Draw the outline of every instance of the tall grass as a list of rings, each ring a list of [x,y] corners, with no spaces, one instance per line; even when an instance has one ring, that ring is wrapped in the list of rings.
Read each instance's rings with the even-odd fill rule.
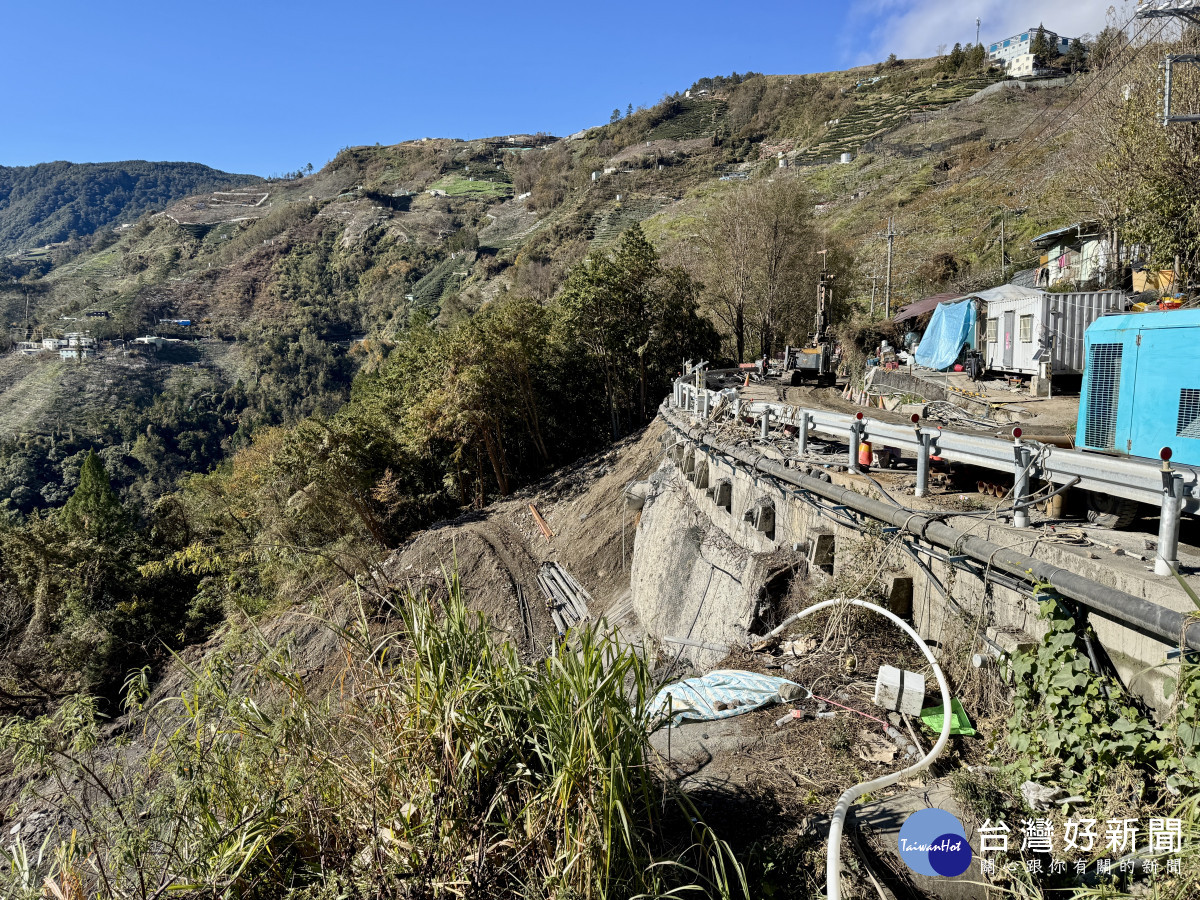
[[[596,628],[583,629],[536,665],[522,665],[511,645],[494,641],[483,618],[467,610],[454,577],[446,604],[411,595],[395,598],[393,628],[364,613],[339,633],[342,660],[330,689],[314,692],[288,652],[252,632],[242,646],[209,656],[179,696],[139,711],[144,682],[132,680],[129,701],[141,734],[121,750],[98,742],[95,715],[86,704],[75,704],[37,722],[9,722],[0,737],[43,794],[59,796],[77,831],[33,852],[17,843],[9,851],[10,882],[0,897],[37,897],[44,875],[60,885],[78,877],[89,896],[146,899],[181,893],[207,897],[625,897],[690,892],[703,896],[740,896],[748,893],[737,861],[661,774],[649,744],[651,679],[644,661]]]

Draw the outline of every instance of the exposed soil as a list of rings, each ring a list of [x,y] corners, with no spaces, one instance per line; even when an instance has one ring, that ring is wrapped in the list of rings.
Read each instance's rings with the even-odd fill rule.
[[[484,613],[498,630],[524,651],[532,652],[553,640],[554,628],[535,578],[541,562],[558,561],[591,595],[594,602],[588,611],[595,617],[610,612],[628,588],[628,569],[632,554],[637,515],[626,508],[623,492],[629,483],[650,476],[662,456],[659,438],[666,426],[658,419],[644,430],[607,450],[556,472],[553,476],[486,508],[437,525],[415,536],[381,566],[390,580],[419,591],[426,588],[443,589],[449,572],[457,571],[468,606]],[[535,624],[532,642],[523,632],[516,586],[521,585]],[[532,503],[546,521],[553,535],[549,540],[539,530],[529,507]]]

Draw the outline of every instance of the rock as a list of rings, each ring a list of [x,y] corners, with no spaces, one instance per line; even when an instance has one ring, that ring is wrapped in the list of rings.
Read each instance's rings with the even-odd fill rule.
[[[780,686],[778,693],[782,702],[789,702],[805,698],[807,692],[803,688],[798,685],[788,683]]]
[[[1055,805],[1055,799],[1063,793],[1062,789],[1040,784],[1031,781],[1027,781],[1021,785],[1021,793],[1027,805],[1031,808],[1037,810],[1046,810]]]
[[[773,649],[779,642],[778,636],[761,639],[753,642],[750,648],[753,652],[763,652]]]
[[[881,764],[890,762],[894,760],[898,751],[897,747],[879,734],[864,729],[860,733],[860,739],[861,745],[858,751],[858,755],[862,760]]]

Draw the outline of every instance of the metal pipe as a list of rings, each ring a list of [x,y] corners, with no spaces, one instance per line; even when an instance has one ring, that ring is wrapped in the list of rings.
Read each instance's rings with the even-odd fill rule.
[[[767,409],[763,413],[760,420],[761,424],[761,429],[760,438],[764,441],[768,440],[770,424],[771,410]]]
[[[1090,629],[1085,626],[1081,635],[1085,648],[1086,653],[1093,671],[1099,678],[1099,682],[1103,692],[1107,698],[1111,699],[1111,694],[1100,663],[1094,643],[1090,634]]]
[[[930,436],[918,431],[919,447],[917,454],[917,478],[914,496],[921,499],[928,494],[930,443]]]
[[[858,461],[859,446],[861,442],[862,432],[861,420],[857,420],[851,427],[849,445],[849,450],[848,471],[852,474],[859,474]]]
[[[1165,82],[1164,97],[1163,120],[1163,127],[1169,127],[1171,120],[1172,88],[1172,74],[1174,58],[1172,55],[1168,55],[1165,60]]]
[[[802,412],[799,428],[797,456],[802,457],[808,454],[808,434],[811,422],[810,414],[806,411]]]
[[[1027,581],[1034,580],[1048,584],[1060,594],[1111,620],[1172,646],[1178,646],[1182,635],[1185,646],[1200,650],[1200,623],[1191,624],[1184,633],[1184,616],[1180,613],[1120,590],[1103,585],[1063,568],[1017,552],[923,515],[911,513],[838,486],[807,476],[739,448],[722,445],[715,436],[700,429],[691,429],[674,414],[664,410],[664,418],[687,438],[729,458],[757,467],[757,471],[798,487],[805,491],[894,526],[944,548]]]
[[[1161,576],[1171,576],[1178,567],[1178,545],[1180,525],[1180,512],[1183,494],[1183,481],[1175,472],[1164,472],[1164,488],[1160,519],[1160,527],[1155,562],[1155,574]]]

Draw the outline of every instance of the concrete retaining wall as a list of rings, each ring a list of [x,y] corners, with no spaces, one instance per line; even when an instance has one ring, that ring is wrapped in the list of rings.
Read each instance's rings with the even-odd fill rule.
[[[642,622],[654,638],[670,637],[721,644],[741,643],[774,621],[764,589],[769,577],[782,567],[803,557],[805,567],[838,575],[862,566],[862,533],[802,499],[795,489],[732,464],[726,458],[698,450],[668,431],[668,445],[673,447],[653,481],[636,535],[631,574],[632,600]],[[964,626],[964,618],[986,623],[986,635],[1007,650],[1041,637],[1046,631],[1030,594],[976,576],[934,558],[921,557],[942,585],[948,585],[958,610],[945,601],[921,567],[902,548],[893,547],[878,570],[877,593],[895,576],[912,578],[912,622],[922,636],[940,642]],[[1047,542],[1040,531],[1018,530],[991,521],[964,518],[951,523],[986,538],[1184,612],[1191,601],[1161,580],[1145,579],[1118,567],[1101,566],[1067,547]],[[1176,675],[1173,665],[1145,671],[1164,662],[1167,646],[1094,614],[1089,620],[1124,680],[1138,676],[1129,687],[1154,707],[1163,709],[1162,678]],[[665,648],[707,668],[721,659],[721,652],[669,643]],[[763,533],[746,520],[746,511],[766,501],[774,506],[774,533]],[[865,493],[875,493],[865,479],[840,473],[827,476],[837,483]],[[713,487],[726,478],[732,483],[729,509],[723,508]],[[975,650],[989,652],[981,640]]]

